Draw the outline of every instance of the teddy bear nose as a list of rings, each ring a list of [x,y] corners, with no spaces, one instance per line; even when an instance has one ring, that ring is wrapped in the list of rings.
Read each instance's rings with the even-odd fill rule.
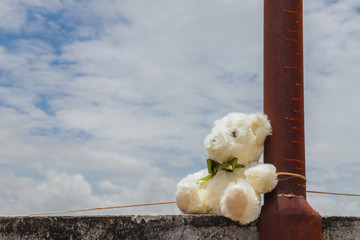
[[[212,138],[212,142],[215,143],[216,141],[215,137],[213,140]]]

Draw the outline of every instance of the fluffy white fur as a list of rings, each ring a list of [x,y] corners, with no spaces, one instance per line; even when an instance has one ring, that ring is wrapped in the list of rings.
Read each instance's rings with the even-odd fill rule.
[[[231,161],[234,157],[238,157],[238,164],[243,164],[245,168],[237,168],[232,172],[221,170],[212,178],[206,182],[197,184],[197,180],[208,175],[207,169],[188,175],[178,183],[178,189],[176,195],[176,201],[180,210],[187,213],[210,213],[221,214],[243,224],[249,223],[257,219],[260,213],[261,207],[260,194],[268,192],[273,190],[277,183],[276,168],[270,164],[262,164],[258,162],[264,148],[264,141],[267,136],[271,134],[271,127],[266,115],[262,113],[251,114],[235,113],[231,113],[226,116],[216,121],[211,132],[205,139],[204,144],[209,158],[220,163]]]

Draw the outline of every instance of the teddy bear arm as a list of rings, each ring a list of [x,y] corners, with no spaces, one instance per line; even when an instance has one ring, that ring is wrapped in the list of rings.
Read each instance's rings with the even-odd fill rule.
[[[254,188],[257,193],[266,193],[271,191],[276,187],[277,183],[277,178],[276,169],[274,165],[270,164],[260,164],[246,170],[245,172],[245,176],[250,185]]]

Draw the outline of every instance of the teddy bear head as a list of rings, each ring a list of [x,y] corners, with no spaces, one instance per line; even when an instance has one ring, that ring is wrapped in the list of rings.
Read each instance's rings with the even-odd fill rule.
[[[266,115],[262,113],[248,114],[239,113],[233,112],[220,119],[215,121],[214,126],[211,132],[205,139],[204,144],[209,158],[218,162],[223,163],[231,161],[233,158],[237,157],[240,164],[248,164],[254,161],[258,161],[264,149],[264,142],[266,137],[271,134],[271,125]]]

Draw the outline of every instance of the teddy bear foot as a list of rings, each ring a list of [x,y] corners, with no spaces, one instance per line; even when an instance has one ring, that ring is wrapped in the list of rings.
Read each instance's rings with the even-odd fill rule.
[[[181,211],[186,212],[189,210],[191,199],[190,190],[187,188],[183,187],[179,189],[176,195],[176,203],[178,207]]]
[[[247,195],[243,189],[236,187],[238,188],[232,188],[228,193],[224,200],[223,205],[224,203],[223,210],[224,214],[229,216],[230,218],[234,219],[238,219],[242,217],[248,205]]]

